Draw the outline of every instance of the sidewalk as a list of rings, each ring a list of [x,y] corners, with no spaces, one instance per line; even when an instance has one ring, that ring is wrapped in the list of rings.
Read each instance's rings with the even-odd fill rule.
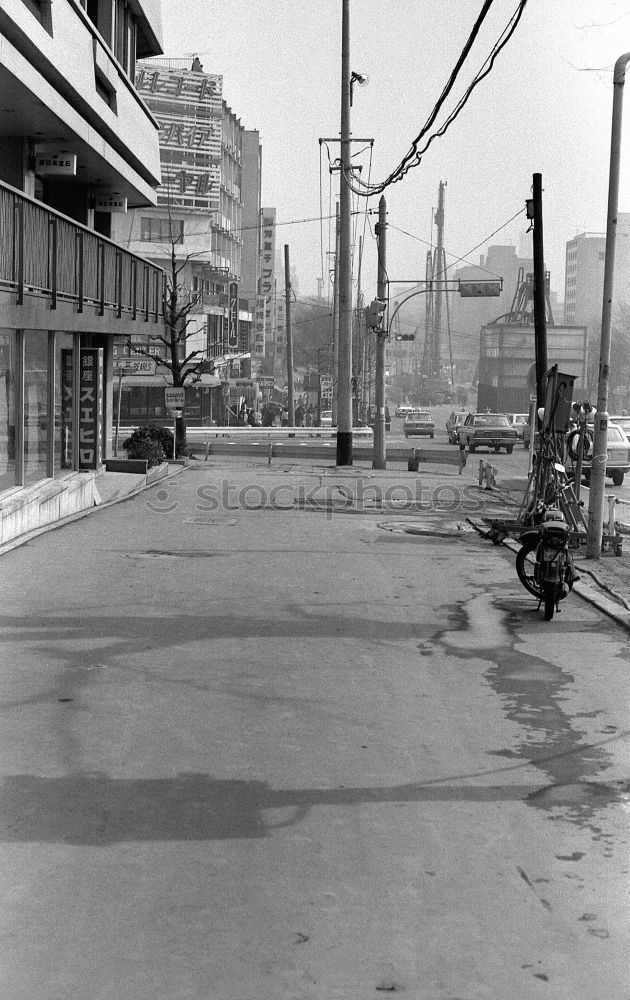
[[[418,1000],[540,1000],[582,1000],[623,996],[628,979],[627,870],[627,633],[575,596],[549,624],[516,578],[512,553],[480,537],[466,517],[513,511],[518,495],[511,489],[480,490],[472,474],[399,471],[224,459],[168,468],[169,475],[147,490],[137,480],[108,476],[94,517],[83,517],[6,555],[0,577],[4,638],[0,795],[0,870],[5,888],[0,909],[0,995],[15,1000],[361,1000],[391,992]]]

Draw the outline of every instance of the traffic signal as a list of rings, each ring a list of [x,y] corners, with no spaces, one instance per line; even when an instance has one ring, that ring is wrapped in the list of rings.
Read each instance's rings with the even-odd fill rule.
[[[459,280],[459,289],[461,297],[481,297],[500,296],[502,289],[502,279],[492,280]]]
[[[374,299],[366,308],[365,313],[367,326],[372,329],[381,330],[383,326],[384,315],[387,304],[385,300],[379,299]]]
[[[398,334],[394,337],[396,341],[415,341],[415,334]]]

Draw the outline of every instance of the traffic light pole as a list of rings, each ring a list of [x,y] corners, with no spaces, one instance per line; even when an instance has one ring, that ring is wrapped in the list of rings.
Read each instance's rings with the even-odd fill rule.
[[[385,354],[387,334],[387,325],[376,329],[375,384],[375,408],[373,464],[374,469],[386,469],[385,421]],[[383,194],[379,202],[379,220],[376,227],[378,255],[377,288],[377,298],[382,301],[387,301],[386,241],[387,217],[386,200]]]

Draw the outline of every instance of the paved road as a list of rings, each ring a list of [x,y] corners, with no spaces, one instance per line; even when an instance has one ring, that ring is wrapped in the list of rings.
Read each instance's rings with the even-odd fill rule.
[[[545,624],[516,578],[510,554],[456,528],[465,513],[370,514],[368,489],[392,487],[394,474],[318,475],[305,469],[207,463],[128,501],[41,536],[1,558],[3,612],[0,996],[20,1000],[360,1000],[398,991],[415,1000],[586,1000],[630,997],[628,921],[628,636],[577,596],[564,603],[562,614]],[[345,500],[363,490],[363,511]],[[347,512],[329,511],[336,497]]]

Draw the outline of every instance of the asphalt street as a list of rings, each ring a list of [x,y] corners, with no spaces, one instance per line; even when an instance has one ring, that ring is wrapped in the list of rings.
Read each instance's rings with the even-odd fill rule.
[[[198,464],[144,492],[38,537],[0,556],[3,637],[0,844],[0,996],[22,1000],[358,1000],[399,992],[416,1000],[592,1000],[596,997],[630,998],[628,633],[576,594],[546,623],[515,575],[513,554],[482,539],[467,523],[480,499],[454,472],[444,476],[212,461]]]

